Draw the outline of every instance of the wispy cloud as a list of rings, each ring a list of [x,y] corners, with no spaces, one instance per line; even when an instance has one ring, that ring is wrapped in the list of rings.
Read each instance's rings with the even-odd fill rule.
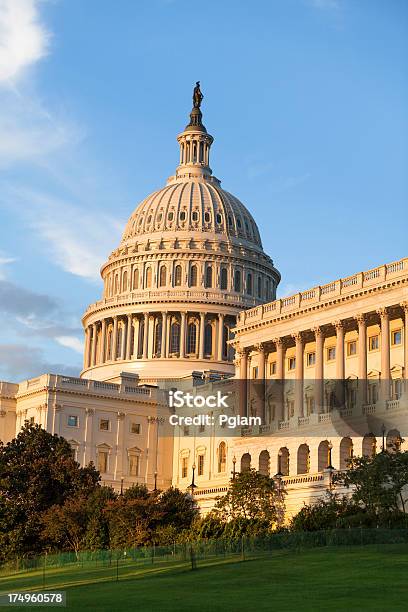
[[[86,211],[81,207],[46,194],[28,190],[11,188],[5,196],[9,206],[13,206],[17,213],[21,212],[23,219],[42,241],[45,251],[53,262],[69,273],[94,281],[100,280],[100,267],[106,259],[106,255],[118,244],[124,223],[116,218],[93,210]]]
[[[6,278],[7,274],[7,270],[6,266],[9,264],[13,263],[17,260],[15,258],[6,256],[6,255],[1,252],[0,253],[0,280],[4,280]]]
[[[26,68],[45,56],[49,50],[50,34],[41,21],[38,8],[40,3],[38,0],[0,0],[0,82],[12,84],[18,79]]]
[[[55,338],[58,343],[65,347],[69,348],[82,355],[83,354],[84,346],[83,342],[77,338],[73,336],[60,336]]]

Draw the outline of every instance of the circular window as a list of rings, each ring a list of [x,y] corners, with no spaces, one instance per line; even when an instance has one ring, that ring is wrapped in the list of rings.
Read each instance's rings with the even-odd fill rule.
[[[186,219],[186,215],[185,211],[182,211],[180,214],[180,220],[183,221]]]
[[[216,218],[217,224],[221,224],[222,222],[222,218],[221,214],[218,213],[216,216]]]
[[[169,212],[168,215],[168,220],[171,221],[173,220],[173,212]]]
[[[210,222],[211,218],[211,216],[209,212],[205,212],[204,218],[206,222]]]
[[[194,211],[192,214],[192,220],[194,221],[198,221],[199,217],[199,215],[197,211]]]

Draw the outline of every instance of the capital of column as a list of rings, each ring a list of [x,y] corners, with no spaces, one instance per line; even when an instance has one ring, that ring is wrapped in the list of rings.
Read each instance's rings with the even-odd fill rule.
[[[380,317],[382,319],[387,320],[389,317],[389,308],[385,307],[381,307],[383,308],[377,309],[377,313]]]
[[[406,316],[408,316],[408,301],[404,301],[400,303],[400,305],[403,309]]]
[[[298,332],[291,334],[296,343],[296,345],[303,343],[304,339],[304,333],[302,332]]]
[[[95,414],[95,410],[92,408],[87,408],[85,409],[86,415],[91,417]]]
[[[123,421],[125,417],[126,416],[124,412],[117,412],[117,418],[119,421]]]
[[[337,332],[341,331],[340,332],[344,330],[344,322],[341,320],[337,320],[335,321],[334,322],[334,326]]]
[[[312,332],[314,333],[315,337],[315,339],[319,338],[319,339],[324,337],[324,333],[322,328],[320,326],[316,326],[312,328]]]
[[[355,319],[357,322],[359,326],[365,326],[367,321],[367,318],[365,313],[358,313],[360,314],[356,315]]]
[[[266,353],[266,345],[263,343],[256,343],[253,348],[259,353]]]
[[[276,347],[276,348],[281,347],[282,349],[285,345],[285,339],[282,337],[277,337],[272,340]]]

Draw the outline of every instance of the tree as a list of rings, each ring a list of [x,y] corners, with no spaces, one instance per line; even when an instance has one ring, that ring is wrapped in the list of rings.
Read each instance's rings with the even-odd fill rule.
[[[350,460],[349,469],[335,476],[334,483],[352,489],[351,497],[355,504],[365,509],[371,514],[377,517],[391,513],[398,513],[401,509],[405,512],[407,498],[404,489],[408,484],[408,451],[403,452],[381,452],[372,457],[356,457]]]
[[[66,500],[77,495],[87,496],[98,486],[99,474],[92,464],[82,469],[74,459],[71,447],[64,438],[48,433],[38,425],[26,423],[15,439],[5,445],[0,442],[0,553],[3,558],[40,553],[43,545],[41,538],[42,523],[41,514],[56,505],[63,505]]]
[[[273,479],[266,475],[261,475],[254,468],[237,474],[230,482],[230,487],[226,495],[218,500],[214,510],[214,516],[219,518],[224,521],[229,521],[239,519],[247,519],[268,524],[270,528],[282,524],[283,520],[284,510],[283,491],[278,491],[276,487]]]
[[[163,525],[170,525],[178,529],[185,529],[190,527],[194,519],[197,517],[198,513],[191,495],[181,492],[179,489],[171,487],[159,495],[158,500],[158,507],[162,516],[161,523]]]
[[[79,496],[66,500],[62,506],[57,505],[53,506],[43,513],[42,518],[43,530],[41,535],[43,540],[51,545],[51,547],[57,550],[74,550],[77,557],[80,550],[85,547],[86,534],[89,520],[87,503],[87,499],[83,496]]]
[[[366,518],[361,508],[355,505],[350,499],[345,496],[340,496],[333,494],[329,494],[324,498],[319,500],[312,504],[304,505],[298,513],[291,519],[290,528],[291,531],[315,531],[350,526],[356,522],[355,518],[357,517],[357,524],[364,523]]]

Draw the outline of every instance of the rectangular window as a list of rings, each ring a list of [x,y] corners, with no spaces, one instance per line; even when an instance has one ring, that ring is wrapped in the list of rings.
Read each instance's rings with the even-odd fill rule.
[[[307,352],[306,363],[307,361],[307,366],[314,366],[316,362],[316,353],[314,352],[309,352],[308,354]]]
[[[275,375],[277,370],[277,365],[276,361],[274,361],[270,363],[270,373],[271,375]]]
[[[134,434],[140,434],[141,427],[139,423],[133,422],[131,424],[131,433]]]
[[[109,431],[110,425],[110,421],[107,419],[101,419],[99,429],[102,431]]]
[[[402,335],[401,330],[393,330],[391,333],[391,344],[394,345],[400,345],[402,340]]]
[[[204,474],[204,454],[199,454],[198,457],[198,475],[201,476]]]
[[[256,366],[252,368],[252,377],[253,379],[257,379],[258,377],[258,367]]]
[[[133,455],[129,455],[129,475],[135,477],[139,476],[139,455],[135,455],[131,454]]]
[[[99,450],[98,453],[98,471],[102,474],[107,473],[108,469],[108,452],[104,450],[103,451]]]
[[[327,361],[331,361],[335,360],[336,356],[336,348],[334,347],[328,347],[327,350]]]
[[[187,457],[183,457],[182,459],[181,472],[181,476],[182,478],[186,478],[188,474],[188,459]]]
[[[73,415],[69,415],[67,419],[67,423],[69,427],[78,427],[79,421],[78,416]]]
[[[354,339],[354,341],[349,341],[347,344],[347,355],[349,356],[353,356],[357,354],[357,343]]]
[[[296,366],[296,358],[294,357],[290,357],[288,360],[288,370],[295,370]]]
[[[379,350],[379,336],[377,335],[374,336],[370,336],[368,340],[369,346],[369,351]]]

